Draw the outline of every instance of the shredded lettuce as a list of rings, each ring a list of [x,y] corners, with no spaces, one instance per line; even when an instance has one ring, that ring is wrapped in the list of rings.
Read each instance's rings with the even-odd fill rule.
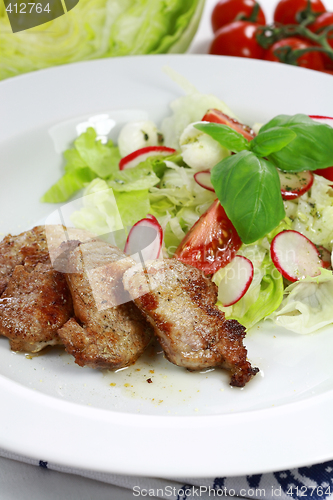
[[[171,257],[188,230],[208,208],[216,198],[215,194],[203,188],[196,183],[193,176],[196,170],[186,167],[180,166],[170,161],[166,161],[167,168],[161,180],[159,187],[152,187],[149,191],[149,198],[151,207],[151,211],[158,219],[164,230],[164,254]]]
[[[285,296],[279,308],[268,317],[276,323],[276,324],[292,331],[302,334],[311,333],[323,327],[333,323],[333,310],[332,306],[333,300],[333,272],[326,269],[321,269],[321,274],[316,277],[307,277],[288,286],[285,290]]]
[[[114,191],[120,191],[124,192],[141,190],[149,188],[156,185],[159,181],[159,179],[153,170],[151,166],[147,165],[143,162],[134,168],[115,172],[108,183],[109,187],[112,187]]]
[[[172,114],[163,120],[160,128],[164,136],[165,142],[168,146],[176,149],[180,149],[179,139],[184,130],[189,124],[202,120],[203,117],[210,108],[218,109],[231,117],[236,118],[235,114],[230,110],[226,104],[215,96],[203,94],[198,91],[194,88],[190,87],[187,94],[171,102],[170,106]]]
[[[333,249],[333,189],[330,187],[332,183],[323,177],[314,174],[314,182],[310,190],[302,196],[291,201],[285,202],[286,215],[292,220],[291,228],[307,236],[315,245],[324,246],[330,253]]]
[[[199,24],[205,0],[81,0],[72,10],[52,21],[24,31],[12,33],[4,3],[0,1],[0,80],[23,73],[52,66],[97,58],[138,54],[179,53],[185,52],[190,44]]]

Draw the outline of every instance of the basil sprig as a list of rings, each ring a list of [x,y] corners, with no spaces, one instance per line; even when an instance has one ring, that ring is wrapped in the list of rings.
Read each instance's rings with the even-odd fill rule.
[[[273,127],[278,127],[295,132],[296,136],[294,140],[281,150],[271,153],[268,157],[276,166],[282,170],[292,172],[298,172],[306,170],[314,170],[328,167],[333,165],[333,128],[328,125],[317,122],[306,115],[298,114],[293,116],[285,115],[280,115],[274,118],[262,127],[258,135],[269,130]]]
[[[229,157],[212,168],[211,180],[220,202],[236,229],[243,243],[252,243],[275,228],[285,215],[283,203],[281,195],[279,178],[277,170],[272,163],[249,151],[243,151]]]
[[[250,244],[263,237],[277,226],[285,214],[277,168],[284,171],[295,172],[325,168],[333,165],[333,129],[328,125],[319,123],[314,121],[306,115],[298,114],[293,116],[283,115],[277,116],[261,128],[257,136],[249,142],[238,132],[225,125],[213,123],[207,123],[195,124],[196,128],[206,133],[235,154],[223,160],[213,167],[211,174],[211,180],[217,196],[227,215],[235,227],[243,243]]]

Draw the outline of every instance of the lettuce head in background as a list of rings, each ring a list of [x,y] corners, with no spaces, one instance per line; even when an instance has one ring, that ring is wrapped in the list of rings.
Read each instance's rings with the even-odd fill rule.
[[[200,20],[205,0],[80,0],[72,10],[49,22],[23,31],[13,33],[5,7],[4,2],[0,2],[0,80],[24,73],[52,66],[99,58],[140,54],[181,53],[186,51],[194,36]]]

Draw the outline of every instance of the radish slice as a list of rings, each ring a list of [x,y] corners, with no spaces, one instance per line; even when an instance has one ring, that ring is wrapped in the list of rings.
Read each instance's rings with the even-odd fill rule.
[[[283,199],[288,200],[297,198],[301,196],[310,189],[313,183],[314,179],[313,173],[309,171],[306,171],[294,173],[283,172],[280,170],[278,170],[281,186],[281,192]]]
[[[326,248],[322,246],[318,246],[317,248],[318,248],[319,255],[322,260],[323,263],[323,267],[326,269],[331,269],[331,253]]]
[[[119,169],[121,170],[133,168],[151,156],[169,156],[175,153],[176,151],[175,149],[162,146],[152,146],[148,147],[145,147],[137,150],[121,159],[119,163]]]
[[[197,183],[198,184],[202,187],[210,191],[215,192],[214,188],[211,182],[211,171],[209,170],[203,170],[205,171],[200,171],[195,174],[194,173],[194,178]]]
[[[232,261],[219,271],[219,277],[223,276],[218,287],[218,299],[223,305],[225,307],[231,306],[237,302],[244,296],[250,285],[253,279],[254,270],[252,262],[244,256],[236,255]]]
[[[276,235],[273,239],[271,245],[270,252],[272,260],[275,266],[283,276],[290,281],[294,282],[308,276],[313,277],[320,274],[320,267],[324,267],[318,251],[314,244],[306,237],[297,231],[291,230],[286,230]]]
[[[161,253],[163,238],[163,232],[162,228],[155,217],[149,214],[149,217],[140,220],[131,228],[125,244],[124,252],[129,255],[138,263],[140,263],[142,259],[145,261],[158,259]]]
[[[321,123],[329,125],[332,127],[333,127],[333,118],[331,117],[316,115],[309,115],[309,117],[313,119],[313,120],[318,122]]]
[[[155,216],[151,214],[147,214],[145,218],[148,219],[150,219],[154,221],[158,224],[159,224],[158,221]]]

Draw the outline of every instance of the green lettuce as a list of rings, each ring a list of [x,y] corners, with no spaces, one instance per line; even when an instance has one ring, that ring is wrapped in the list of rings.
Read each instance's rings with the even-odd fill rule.
[[[269,319],[273,320],[276,324],[292,331],[302,334],[311,333],[328,325],[333,323],[333,310],[332,306],[333,300],[333,276],[332,271],[325,269],[321,269],[321,274],[316,277],[307,277],[288,286],[285,290],[285,296],[279,308],[270,315]]]
[[[64,152],[64,157],[66,161],[64,169],[65,173],[41,198],[41,202],[54,203],[60,203],[66,201],[79,190],[86,186],[90,182],[97,177],[102,178],[107,178],[117,171],[120,157],[118,148],[113,145],[112,141],[108,141],[106,145],[102,144],[100,140],[96,140],[97,134],[95,130],[90,127],[74,141],[74,147]]]
[[[242,246],[238,254],[246,257],[252,262],[254,269],[254,274],[252,282],[247,292],[238,302],[231,306],[225,308],[218,300],[217,305],[225,314],[226,318],[231,319],[236,319],[247,328],[250,328],[277,309],[283,298],[283,292],[284,288],[282,275],[278,272],[270,258],[269,251],[269,242],[268,237],[254,244]],[[213,275],[213,280],[218,287],[223,277],[223,269]]]
[[[116,171],[111,177],[108,184],[114,191],[128,192],[129,191],[136,191],[146,189],[156,185],[160,180],[154,172],[151,166],[147,165],[144,162],[131,169],[127,169],[120,171]]]
[[[72,10],[54,20],[25,31],[12,33],[6,11],[4,2],[0,2],[0,80],[23,73],[57,65],[98,58],[139,54],[181,53],[186,51],[198,27],[205,0],[81,0]]]
[[[106,181],[101,179],[96,178],[85,188],[82,198],[82,208],[72,213],[71,220],[77,228],[85,229],[97,235],[104,235],[113,234],[114,241],[119,248],[123,248],[130,228],[138,221],[145,217],[150,212],[150,206],[148,194],[148,190],[137,190],[130,192],[116,192],[111,189]]]
[[[310,190],[302,196],[294,200],[286,201],[284,203],[287,215],[291,221],[291,229],[298,231],[306,236],[316,245],[325,247],[330,253],[333,249],[333,191],[331,187],[332,182],[321,176],[314,175],[314,182]]]

